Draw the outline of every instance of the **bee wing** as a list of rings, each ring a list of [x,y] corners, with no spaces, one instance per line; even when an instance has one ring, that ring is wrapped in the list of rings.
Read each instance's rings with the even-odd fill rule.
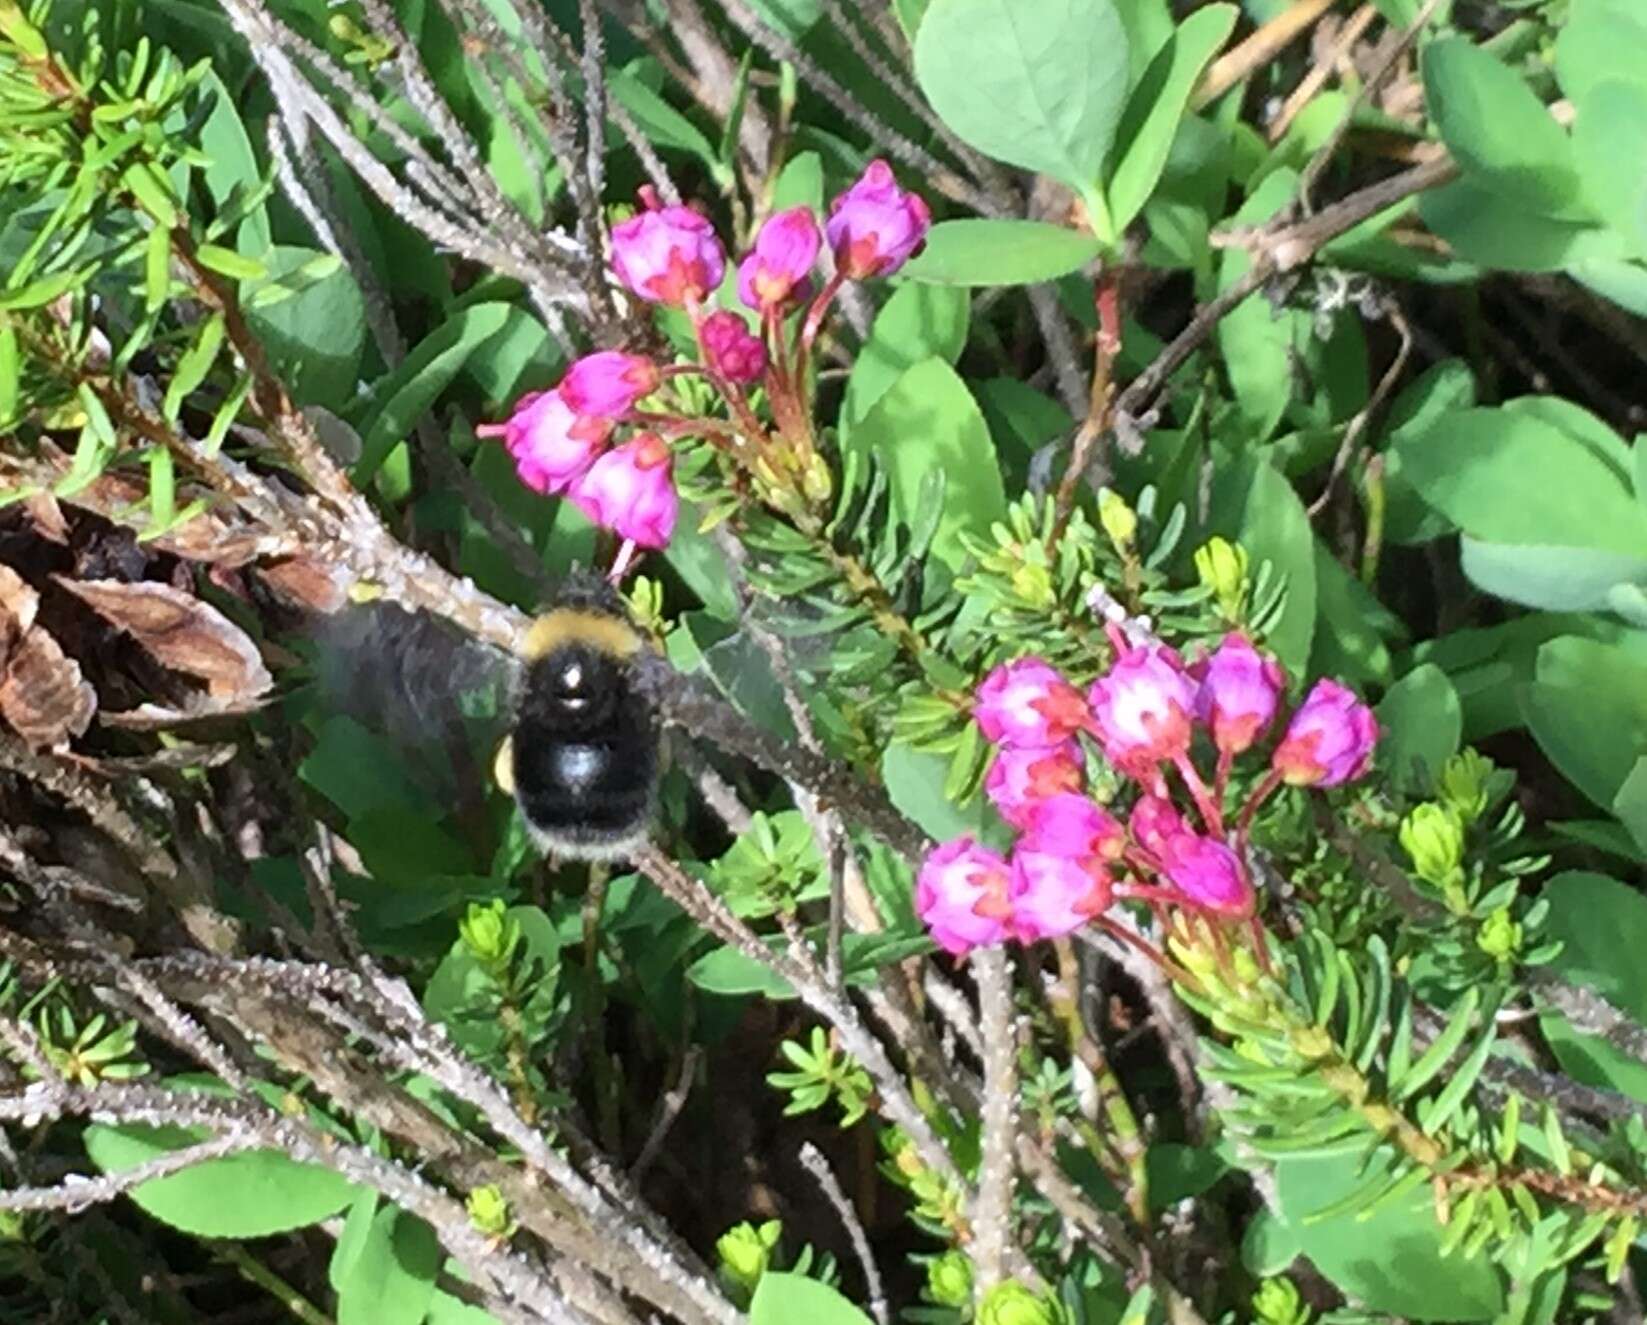
[[[468,770],[457,768],[454,751],[461,747],[475,764],[490,768],[492,754],[508,726],[523,669],[520,658],[481,642],[434,616],[406,611],[395,605],[373,602],[314,619],[305,631],[315,646],[314,693],[324,715],[344,715],[387,740],[407,761],[407,767],[444,794],[454,792],[453,780],[468,777]]]

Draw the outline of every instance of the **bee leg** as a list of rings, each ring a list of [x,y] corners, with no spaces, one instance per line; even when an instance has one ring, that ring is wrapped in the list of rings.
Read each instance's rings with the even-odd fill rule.
[[[513,764],[513,736],[506,736],[500,744],[494,758],[492,771],[495,782],[507,795],[515,795]]]

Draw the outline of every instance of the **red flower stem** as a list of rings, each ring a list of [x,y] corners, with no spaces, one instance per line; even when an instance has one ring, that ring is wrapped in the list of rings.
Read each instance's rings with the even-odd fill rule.
[[[764,445],[769,439],[766,431],[754,414],[743,392],[739,386],[715,372],[711,366],[713,359],[703,337],[702,327],[705,320],[701,303],[693,299],[687,305],[686,311],[692,324],[695,340],[704,374],[727,402],[737,424],[738,431],[750,442],[765,449]]]
[[[1282,783],[1282,772],[1272,768],[1254,789],[1240,812],[1236,832],[1236,848],[1244,869],[1247,850],[1247,841],[1253,819],[1263,803]]]
[[[698,375],[713,376],[704,364],[684,363],[662,366],[659,377],[666,380],[670,378],[691,375]]]
[[[798,335],[794,361],[796,378],[800,378],[804,373],[805,362],[822,324],[823,319],[835,297],[846,281],[844,274],[837,270],[828,280],[809,308]]]
[[[1273,974],[1265,932],[1259,916],[1255,913],[1248,918],[1248,926],[1256,957],[1262,970],[1266,976]]]
[[[670,438],[700,434],[712,437],[728,438],[739,444],[745,439],[739,429],[724,421],[700,416],[678,416],[646,411],[633,410],[622,416],[622,421],[642,425]]]
[[[1205,827],[1214,836],[1222,840],[1225,833],[1221,808],[1212,797],[1187,754],[1178,754],[1173,762],[1192,797]]]
[[[1216,766],[1213,795],[1219,805],[1224,804],[1230,775],[1233,765],[1234,755],[1231,751],[1220,750]]]
[[[1156,901],[1178,906],[1188,905],[1188,899],[1174,889],[1138,884],[1120,884],[1115,887],[1115,895],[1129,900]]]

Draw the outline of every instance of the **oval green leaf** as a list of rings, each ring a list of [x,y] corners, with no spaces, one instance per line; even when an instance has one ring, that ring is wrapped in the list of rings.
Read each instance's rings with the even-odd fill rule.
[[[932,0],[915,41],[915,70],[920,86],[941,118],[962,140],[996,160],[1057,178],[1085,195],[1097,186],[1120,120],[1127,93],[1129,58],[1126,30],[1111,0]]]
[[[1053,280],[1079,269],[1099,255],[1102,247],[1090,235],[1038,221],[971,219],[940,223],[931,230],[924,251],[904,267],[901,274],[911,280],[929,284],[956,286],[1000,286],[1030,284]]]

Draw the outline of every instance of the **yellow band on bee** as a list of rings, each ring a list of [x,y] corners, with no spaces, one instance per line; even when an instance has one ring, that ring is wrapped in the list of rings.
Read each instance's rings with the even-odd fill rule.
[[[551,611],[536,620],[529,629],[524,642],[523,653],[527,660],[534,661],[565,644],[580,643],[627,660],[641,650],[641,639],[631,625],[615,616],[597,614],[577,609],[565,608]]]

